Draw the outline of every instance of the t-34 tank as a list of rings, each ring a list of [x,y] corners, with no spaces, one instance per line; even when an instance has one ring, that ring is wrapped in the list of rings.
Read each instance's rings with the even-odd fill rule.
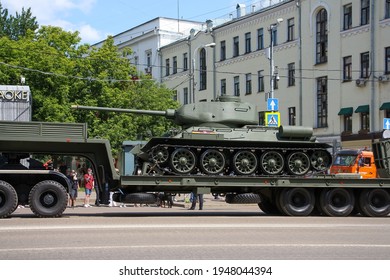
[[[138,174],[153,172],[181,175],[185,174],[275,176],[282,175],[302,176],[309,172],[326,172],[331,162],[331,154],[326,150],[332,146],[327,144],[316,142],[312,128],[295,126],[266,127],[258,125],[258,117],[255,108],[252,104],[241,102],[238,97],[228,96],[221,96],[218,100],[211,102],[202,102],[184,105],[176,110],[156,111],[93,107],[74,105],[74,109],[81,109],[131,113],[164,116],[182,127],[181,131],[166,137],[155,137],[151,139],[139,150],[135,154],[139,162],[140,170]]]

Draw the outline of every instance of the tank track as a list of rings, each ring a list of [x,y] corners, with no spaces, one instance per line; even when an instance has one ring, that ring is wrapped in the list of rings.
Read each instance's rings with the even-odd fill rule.
[[[217,175],[230,176],[234,175],[249,176],[304,176],[308,173],[325,173],[328,169],[331,163],[331,155],[326,149],[319,147],[279,148],[275,147],[251,147],[211,146],[183,145],[158,144],[149,149],[149,167],[146,173],[149,174],[153,173],[177,175],[179,176],[188,174],[199,175]]]

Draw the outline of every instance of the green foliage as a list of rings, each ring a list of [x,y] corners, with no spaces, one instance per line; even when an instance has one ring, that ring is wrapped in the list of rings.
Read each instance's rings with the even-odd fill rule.
[[[171,91],[146,77],[139,77],[135,68],[125,56],[132,52],[128,49],[119,52],[112,38],[109,36],[101,48],[93,48],[86,44],[80,44],[79,32],[67,32],[58,27],[43,26],[36,30],[29,29],[15,37],[9,35],[0,37],[0,84],[19,84],[20,76],[24,76],[32,92],[33,108],[33,120],[38,121],[63,122],[87,122],[89,127],[89,136],[109,139],[115,156],[121,146],[122,141],[126,140],[147,139],[153,136],[159,136],[173,126],[171,122],[161,117],[140,116],[129,114],[107,113],[87,111],[76,111],[71,109],[72,104],[107,107],[164,110],[178,107],[177,102],[173,101]],[[30,14],[23,11],[19,18],[28,25],[32,24],[28,19],[35,19]],[[1,8],[0,3],[0,24],[8,18],[8,11]],[[11,29],[16,28],[9,25]]]

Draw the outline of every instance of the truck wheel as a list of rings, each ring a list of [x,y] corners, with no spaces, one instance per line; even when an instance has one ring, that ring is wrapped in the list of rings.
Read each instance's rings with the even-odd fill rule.
[[[361,210],[361,214],[366,216],[373,217],[381,217],[386,216],[390,214],[390,196],[388,191],[384,189],[366,189],[361,192],[359,199],[359,203]]]
[[[332,188],[330,189],[325,189],[321,191],[320,198],[320,205],[322,212],[329,216],[339,217],[343,217],[347,216],[351,214],[354,208],[355,200],[354,194],[353,194],[352,190],[343,188]]]
[[[5,218],[9,216],[14,212],[17,207],[18,203],[18,199],[16,191],[9,183],[0,180],[0,218]]]
[[[280,212],[275,204],[273,203],[269,200],[268,199],[266,200],[263,199],[258,205],[261,211],[267,214],[273,215],[280,214]]]
[[[68,197],[67,192],[63,185],[55,181],[50,180],[46,180],[38,183],[34,186],[30,192],[29,197],[29,204],[31,209],[37,216],[46,218],[49,217],[60,217],[66,209]]]
[[[311,189],[301,188],[284,188],[280,194],[280,205],[281,209],[286,215],[293,216],[306,216],[310,215],[314,208],[315,204],[315,197],[314,193]]]

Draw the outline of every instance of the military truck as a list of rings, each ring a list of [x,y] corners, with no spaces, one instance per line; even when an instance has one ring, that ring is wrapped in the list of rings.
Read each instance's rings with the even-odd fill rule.
[[[278,128],[263,127],[256,125],[254,120],[244,117],[244,123],[235,123],[237,118],[232,118],[230,113],[253,113],[251,106],[244,107],[234,100],[235,104],[211,104],[191,105],[193,114],[198,113],[195,119],[202,119],[189,125],[183,120],[184,131],[154,138],[144,143],[124,142],[118,173],[114,166],[110,145],[106,139],[88,139],[86,124],[45,123],[39,122],[0,122],[0,152],[3,158],[0,162],[0,217],[8,217],[14,212],[18,204],[28,205],[38,217],[57,217],[62,215],[66,207],[69,184],[64,175],[57,171],[32,169],[21,163],[22,159],[34,158],[35,154],[78,156],[88,159],[94,171],[102,203],[108,203],[108,192],[114,192],[113,201],[128,203],[155,203],[158,193],[215,193],[225,197],[226,202],[231,204],[254,203],[265,213],[294,216],[305,216],[315,214],[334,216],[346,216],[357,213],[365,216],[376,217],[387,216],[390,212],[390,140],[384,139],[374,142],[372,146],[379,178],[371,179],[361,179],[354,174],[328,175],[330,160],[326,144],[317,143],[308,128],[282,126]],[[123,112],[168,115],[177,120],[193,119],[178,109],[165,112],[127,110]],[[210,113],[207,108],[216,110]]]

